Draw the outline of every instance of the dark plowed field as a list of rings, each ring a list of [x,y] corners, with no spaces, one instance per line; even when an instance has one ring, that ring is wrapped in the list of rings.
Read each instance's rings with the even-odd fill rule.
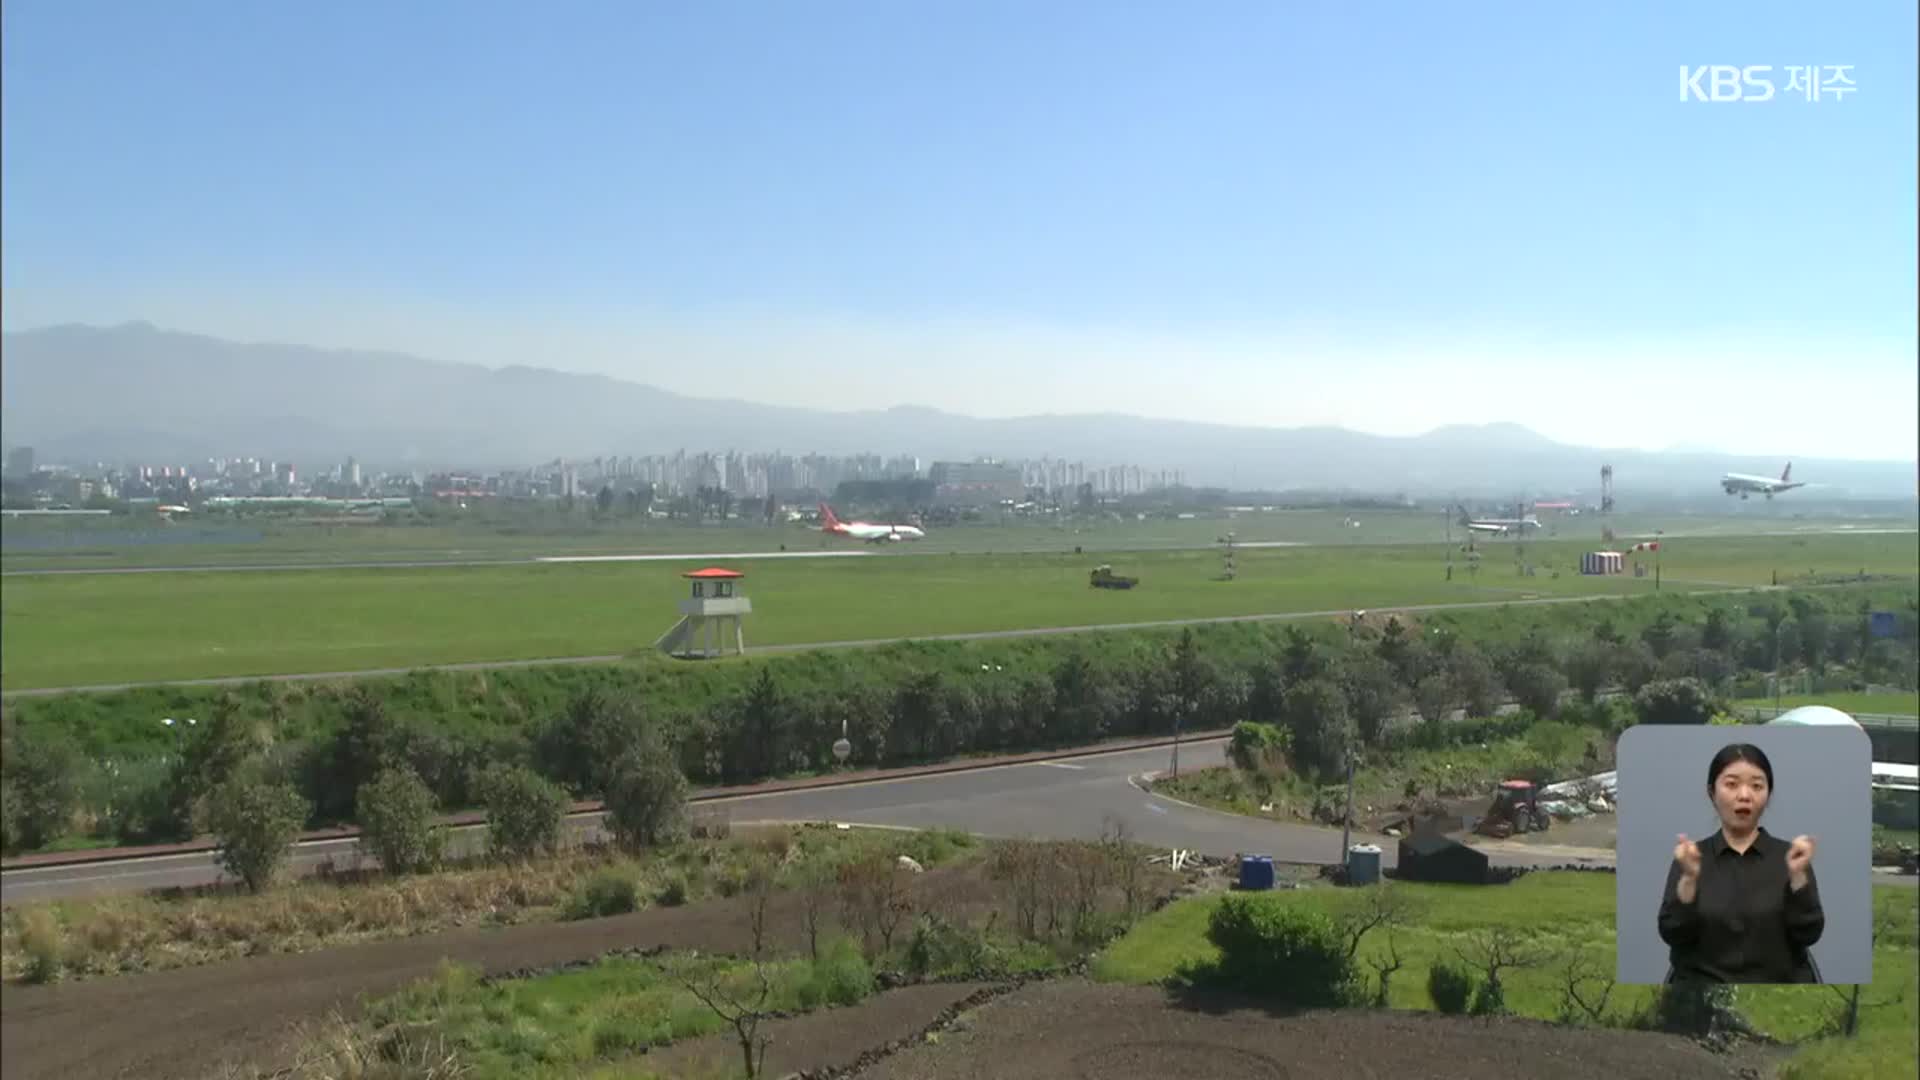
[[[1649,1033],[1579,1030],[1524,1020],[1487,1021],[1419,1013],[1359,1011],[1282,1016],[1232,1001],[1180,1002],[1156,988],[1111,986],[1069,980],[1033,985],[985,1004],[933,1040],[894,1054],[860,1074],[861,1080],[1312,1080],[1334,1076],[1354,1080],[1486,1080],[1490,1077],[1550,1077],[1554,1080],[1710,1080],[1764,1075],[1769,1062],[1750,1053],[1716,1055],[1687,1040]]]

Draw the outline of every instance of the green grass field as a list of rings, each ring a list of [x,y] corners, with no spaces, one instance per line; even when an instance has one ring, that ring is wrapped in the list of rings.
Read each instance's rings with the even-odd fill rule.
[[[419,568],[10,577],[0,597],[6,689],[627,653],[644,650],[671,626],[685,587],[679,563],[604,563]],[[1536,576],[1518,576],[1511,545],[1487,545],[1479,573],[1444,578],[1443,549],[1433,546],[1263,548],[1241,553],[1237,581],[1220,581],[1220,558],[1209,551],[1169,551],[1102,557],[1143,584],[1128,592],[1089,589],[1086,575],[1095,558],[1052,554],[1001,555],[915,554],[853,559],[796,559],[743,563],[756,612],[747,620],[749,645],[783,645],[945,634],[1448,603],[1496,603],[1546,597],[1652,593],[1652,577],[1586,578],[1573,571],[1585,543],[1527,543]],[[1910,534],[1670,541],[1663,553],[1665,587],[1675,591],[1764,585],[1809,571],[1913,576],[1918,539]]]
[[[1858,715],[1882,715],[1913,716],[1920,715],[1920,693],[1842,693],[1809,695],[1786,695],[1779,699],[1779,707],[1789,709],[1807,705],[1825,705]],[[1773,707],[1775,699],[1767,697],[1752,700],[1757,704]]]
[[[1536,873],[1501,888],[1394,883],[1415,905],[1417,916],[1394,936],[1404,966],[1392,979],[1390,1001],[1395,1008],[1433,1010],[1426,984],[1427,971],[1437,960],[1452,960],[1474,931],[1499,927],[1521,931],[1546,961],[1505,975],[1507,1006],[1520,1015],[1550,1020],[1559,1014],[1565,964],[1577,954],[1609,973],[1614,969],[1615,881],[1610,874]],[[1874,904],[1891,916],[1889,934],[1876,946],[1872,986],[1866,991],[1862,1034],[1854,1041],[1819,1039],[1840,1002],[1834,988],[1745,987],[1739,990],[1739,1005],[1756,1026],[1781,1041],[1807,1044],[1796,1054],[1789,1076],[1848,1078],[1913,1075],[1918,1064],[1912,1034],[1920,1020],[1920,944],[1913,929],[1920,910],[1914,889],[1881,884],[1874,889]],[[1207,920],[1219,896],[1182,900],[1145,919],[1097,959],[1093,977],[1114,982],[1157,983],[1218,956],[1206,937]],[[1623,1022],[1647,1003],[1653,987],[1616,986],[1604,1013],[1611,1022]],[[1274,894],[1290,903],[1325,905],[1337,913],[1358,899],[1353,893],[1322,888]],[[1364,972],[1373,958],[1386,956],[1387,938],[1377,931],[1362,942],[1360,961]]]

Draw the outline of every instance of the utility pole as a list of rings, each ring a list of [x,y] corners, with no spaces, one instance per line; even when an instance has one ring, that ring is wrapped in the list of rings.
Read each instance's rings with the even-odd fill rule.
[[[1177,778],[1179,767],[1179,754],[1182,723],[1187,706],[1186,700],[1182,698],[1175,701],[1173,741],[1171,753],[1170,776]]]
[[[1357,751],[1349,744],[1345,757],[1346,785],[1345,808],[1343,816],[1343,826],[1340,865],[1344,868],[1348,865],[1351,835],[1351,815],[1353,800],[1353,782]]]

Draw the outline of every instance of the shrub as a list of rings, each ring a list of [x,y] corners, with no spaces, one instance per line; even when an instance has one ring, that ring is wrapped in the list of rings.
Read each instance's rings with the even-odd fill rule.
[[[1361,653],[1347,659],[1339,666],[1337,674],[1346,694],[1348,709],[1362,742],[1367,745],[1378,745],[1388,722],[1401,711],[1405,698],[1393,667],[1386,661],[1368,653]]]
[[[519,766],[495,766],[481,779],[481,793],[488,820],[488,851],[496,858],[523,860],[558,851],[567,804],[566,796],[560,787]]]
[[[112,763],[104,766],[100,784],[93,801],[100,813],[99,829],[106,835],[125,843],[136,844],[162,842],[183,838],[189,831],[173,808],[171,768],[162,758],[145,758]]]
[[[1566,677],[1572,688],[1576,690],[1583,701],[1590,704],[1596,701],[1600,692],[1614,676],[1613,666],[1615,655],[1613,647],[1603,642],[1590,640],[1573,649],[1567,657],[1565,664]]]
[[[1656,724],[1683,724],[1704,725],[1717,710],[1716,703],[1703,684],[1691,678],[1649,682],[1634,695],[1634,707],[1641,723]]]
[[[207,723],[189,726],[179,756],[173,759],[167,783],[168,810],[174,826],[183,835],[190,835],[206,825],[206,798],[213,789],[239,776],[243,767],[263,748],[254,723],[244,713],[237,698],[229,692],[220,699]]]
[[[1208,938],[1220,950],[1220,960],[1210,974],[1224,985],[1272,999],[1296,1008],[1337,1007],[1356,1002],[1358,986],[1355,969],[1333,920],[1327,913],[1287,902],[1288,898],[1270,895],[1227,896],[1209,917]]]
[[[25,981],[38,984],[52,982],[59,976],[65,951],[64,933],[52,912],[43,908],[29,909],[22,915],[19,926],[19,943],[27,958],[24,974]]]
[[[1455,647],[1447,666],[1453,685],[1469,716],[1476,717],[1491,717],[1498,711],[1502,689],[1497,673],[1485,654],[1471,645],[1462,644]]]
[[[1503,987],[1498,981],[1482,980],[1473,993],[1469,1012],[1475,1016],[1486,1016],[1503,1015],[1506,1011]]]
[[[874,974],[857,945],[848,938],[838,938],[822,948],[818,958],[804,963],[799,970],[796,993],[802,1008],[814,1008],[826,1005],[853,1005],[871,995],[875,984]]]
[[[362,831],[361,843],[378,859],[385,870],[395,875],[427,871],[439,862],[444,846],[444,831],[434,823],[437,809],[432,792],[413,770],[405,765],[385,771],[358,792],[355,817]]]
[[[640,900],[637,882],[632,874],[609,869],[598,872],[576,887],[563,909],[563,918],[570,920],[605,917],[633,912],[639,908]]]
[[[27,734],[16,730],[0,758],[0,788],[4,788],[5,839],[10,850],[30,850],[43,846],[65,834],[79,805],[80,779],[83,761],[78,749],[61,734]]]
[[[1474,989],[1474,977],[1463,969],[1447,963],[1437,963],[1429,970],[1427,987],[1435,1006],[1440,1012],[1451,1015],[1461,1015],[1467,1012]]]
[[[600,687],[590,687],[573,695],[565,710],[543,724],[534,739],[534,758],[541,773],[568,787],[577,796],[605,790],[613,777],[613,768],[628,751],[640,743],[646,732],[646,720],[637,700]]]
[[[1553,771],[1578,761],[1582,752],[1588,745],[1587,733],[1570,724],[1553,721],[1543,721],[1534,724],[1526,730],[1525,737],[1529,755],[1541,771]]]
[[[1283,769],[1289,742],[1287,731],[1276,725],[1251,721],[1242,721],[1233,727],[1228,750],[1229,760],[1243,771],[1254,774],[1262,774]]]
[[[628,752],[615,767],[605,794],[605,825],[621,848],[633,849],[669,842],[685,832],[689,784],[669,750],[656,742]]]
[[[906,952],[906,965],[909,972],[921,977],[947,975],[982,976],[998,973],[994,951],[981,933],[969,927],[955,925],[935,915],[923,914],[917,923]]]
[[[1560,695],[1567,689],[1567,681],[1555,668],[1539,663],[1528,663],[1515,668],[1508,680],[1508,686],[1519,705],[1542,719],[1550,719],[1558,713]]]
[[[1451,678],[1442,671],[1422,676],[1411,690],[1414,704],[1423,721],[1431,725],[1440,723],[1457,705],[1458,695]]]
[[[241,880],[250,891],[258,892],[269,886],[290,854],[290,847],[307,819],[311,807],[292,786],[256,777],[244,777],[228,781],[213,790],[208,800],[209,824],[220,846],[219,860],[225,870]]]
[[[404,759],[402,725],[388,713],[386,696],[373,686],[359,686],[346,697],[344,721],[330,739],[313,742],[304,761],[303,788],[313,801],[320,820],[335,821],[349,817],[354,811],[361,786],[372,781],[391,762]],[[223,782],[226,777],[214,777],[213,783]]]
[[[1352,743],[1353,731],[1345,692],[1339,684],[1327,678],[1315,678],[1292,686],[1282,696],[1282,715],[1289,731],[1291,754],[1296,765],[1307,772],[1323,776],[1335,775],[1343,768],[1347,749]]]
[[[670,907],[685,905],[689,896],[689,883],[684,875],[676,873],[667,878],[662,884],[656,899],[660,905]]]

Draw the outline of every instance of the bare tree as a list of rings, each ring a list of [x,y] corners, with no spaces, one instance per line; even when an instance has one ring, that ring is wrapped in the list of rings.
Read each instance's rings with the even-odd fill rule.
[[[800,911],[803,927],[807,936],[810,958],[817,960],[820,931],[831,902],[835,880],[832,866],[821,856],[798,864],[794,871],[801,907]]]
[[[1058,863],[1069,884],[1069,907],[1072,923],[1072,931],[1076,938],[1088,933],[1099,910],[1099,898],[1112,874],[1111,859],[1105,847],[1085,844],[1072,844],[1062,847]]]
[[[1038,843],[1028,840],[1006,840],[994,847],[989,864],[989,875],[1007,888],[1009,905],[1018,931],[1029,940],[1038,939],[1038,919],[1042,901],[1043,857]]]
[[[896,931],[903,922],[909,921],[913,913],[913,902],[908,886],[907,873],[896,866],[889,864],[884,880],[884,891],[879,895],[876,910],[876,924],[881,936],[882,956],[890,953]]]
[[[775,890],[777,879],[775,867],[768,858],[757,855],[751,858],[746,868],[744,890],[747,898],[749,923],[752,943],[752,955],[757,960],[764,954],[769,906]]]
[[[1503,971],[1536,967],[1543,959],[1534,942],[1510,927],[1497,926],[1472,932],[1466,946],[1455,951],[1463,961],[1483,973],[1484,980],[1476,991],[1472,1012],[1488,1016],[1505,1013],[1504,988],[1499,977]]]
[[[1605,966],[1595,962],[1579,951],[1573,951],[1561,970],[1562,982],[1562,998],[1560,1012],[1562,1022],[1571,1023],[1580,1020],[1596,1024],[1602,1023],[1612,991],[1616,984],[1614,976],[1609,974]]]
[[[1390,926],[1387,935],[1387,952],[1385,958],[1375,957],[1369,963],[1377,975],[1377,988],[1374,1000],[1375,1007],[1384,1008],[1389,1006],[1390,984],[1391,976],[1403,967],[1403,962],[1397,950],[1397,942]]]
[[[837,870],[837,884],[843,925],[859,931],[864,950],[872,959],[874,938],[878,935],[882,954],[890,950],[893,938],[900,924],[912,911],[912,902],[906,886],[906,874],[887,855],[877,853],[842,865]]]
[[[1382,881],[1361,890],[1353,905],[1338,921],[1339,930],[1346,942],[1346,955],[1350,960],[1355,958],[1366,935],[1377,929],[1392,929],[1405,925],[1417,915],[1418,906],[1410,895]]]
[[[1880,1008],[1902,1002],[1906,993],[1904,987],[1892,997],[1876,1001],[1863,1000],[1864,985],[1855,984],[1848,986],[1830,985],[1829,989],[1839,997],[1839,1005],[1829,1022],[1831,1029],[1837,1034],[1848,1038],[1857,1035],[1862,1010]],[[1872,942],[1874,949],[1889,935],[1900,928],[1902,921],[1896,904],[1883,902],[1875,904],[1872,932]]]
[[[751,1080],[760,1076],[770,1039],[760,1034],[759,1028],[769,1013],[768,1005],[773,995],[773,985],[765,965],[757,956],[751,964],[751,980],[735,979],[732,986],[722,970],[716,968],[701,971],[697,965],[697,956],[690,956],[667,969],[675,981],[733,1029],[742,1051],[746,1077]]]
[[[1121,890],[1125,905],[1125,916],[1130,920],[1139,914],[1142,906],[1143,876],[1142,871],[1143,863],[1134,850],[1134,837],[1130,826],[1122,819],[1108,814],[1103,823],[1101,844],[1107,853],[1118,886]]]

